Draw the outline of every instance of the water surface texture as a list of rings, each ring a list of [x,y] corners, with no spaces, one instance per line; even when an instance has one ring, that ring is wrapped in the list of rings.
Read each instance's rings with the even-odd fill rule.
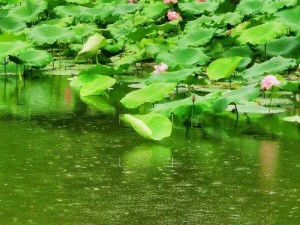
[[[118,114],[124,112],[117,100],[125,93],[114,90],[108,95],[85,99],[80,99],[77,91],[69,87],[69,82],[65,76],[50,76],[30,79],[21,84],[13,78],[0,78],[0,224],[111,224],[115,225],[122,224],[134,225],[145,224],[210,224],[214,225],[218,224],[280,224],[287,225],[300,224],[300,153],[299,126],[282,121],[275,117],[265,117],[253,120],[242,119],[235,129],[234,121],[223,119],[212,119],[200,129],[187,130],[179,127],[174,129],[172,136],[160,142],[147,141],[140,137],[130,128],[119,122]]]

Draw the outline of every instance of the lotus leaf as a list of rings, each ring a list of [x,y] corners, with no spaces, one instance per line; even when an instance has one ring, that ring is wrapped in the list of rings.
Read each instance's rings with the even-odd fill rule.
[[[266,2],[265,0],[262,8],[262,12],[264,12],[270,14],[277,12],[278,10],[283,8],[285,7],[289,7],[293,6],[297,4],[297,0],[283,0],[277,1],[271,0],[267,0]]]
[[[73,78],[70,83],[70,86],[79,87],[83,86],[88,83],[89,83],[98,78],[99,78],[100,75],[94,74],[83,74],[85,75],[81,75],[74,77]]]
[[[75,17],[80,13],[81,7],[81,6],[71,4],[67,4],[67,5],[58,6],[54,8],[54,12],[59,16],[62,18],[69,17]]]
[[[125,114],[123,118],[124,121],[131,125],[138,134],[147,139],[158,140],[160,140],[171,135],[172,129],[172,124],[170,120],[165,116],[159,114],[153,113],[148,113],[150,114],[142,115],[135,115]]]
[[[10,10],[8,16],[19,20],[20,21],[31,22],[37,19],[40,13],[42,13],[47,7],[47,2],[43,0],[39,1],[27,0],[29,1],[24,1],[24,3]]]
[[[104,37],[100,34],[96,34],[88,38],[87,42],[84,44],[82,50],[78,53],[77,58],[80,58],[89,57],[97,54],[98,50],[103,46],[105,45],[105,37]]]
[[[198,3],[200,2],[187,2],[179,3],[178,6],[182,12],[183,11],[185,14],[190,15],[197,15],[202,14],[205,12],[211,13],[212,12],[216,11],[219,5],[217,2],[209,1],[205,1],[207,2]]]
[[[249,43],[255,45],[260,45],[265,44],[273,39],[283,35],[287,32],[286,27],[281,23],[273,21],[270,21],[260,25],[247,29],[243,31],[238,39],[237,39],[240,44],[245,44]]]
[[[164,16],[168,8],[168,6],[167,5],[162,3],[163,2],[156,2],[153,4],[149,4],[145,5],[145,6],[141,12],[141,15],[143,15],[150,19],[152,19],[154,20],[160,17]]]
[[[276,114],[285,112],[285,109],[279,108],[273,108],[269,109],[269,107],[261,106],[254,102],[245,102],[247,103],[237,105],[238,112],[242,113],[251,114]],[[231,105],[229,105],[227,109],[227,111],[231,111],[235,109],[235,106]]]
[[[0,60],[1,62],[5,59],[10,55],[15,56],[19,55],[20,53],[30,46],[28,43],[20,41],[16,41],[12,42],[0,42]]]
[[[296,115],[295,116],[287,117],[286,117],[282,120],[288,121],[286,122],[291,122],[300,123],[300,116]]]
[[[81,96],[80,99],[85,103],[92,106],[93,107],[98,111],[104,114],[115,114],[116,110],[115,107],[110,104],[109,103],[106,98],[105,98],[102,96],[84,96],[86,97]]]
[[[299,80],[297,81],[287,81],[283,82],[282,86],[280,87],[284,90],[292,92],[299,92],[300,90],[300,82]]]
[[[163,62],[169,66],[169,68],[174,68],[178,66],[182,68],[192,68],[196,66],[197,65],[204,65],[209,61],[209,57],[205,55],[201,49],[197,48],[175,48],[167,52],[162,52],[158,53],[156,60],[159,62]]]
[[[90,0],[64,0],[69,3],[84,4],[90,3]]]
[[[300,5],[297,5],[299,6],[293,8],[282,10],[275,14],[276,20],[293,29],[294,31],[298,26],[299,28],[300,14]]]
[[[244,15],[252,15],[257,14],[261,12],[262,6],[264,4],[264,0],[241,0],[238,6],[237,7],[236,11],[240,12]]]
[[[95,7],[91,8],[85,7],[81,7],[79,13],[76,17],[77,17],[81,20],[87,22],[98,20],[105,21],[109,18],[114,21],[115,19],[116,18],[111,15],[113,13],[114,9],[114,7],[110,4],[100,4]]]
[[[122,16],[127,14],[134,13],[138,10],[139,10],[143,8],[143,5],[141,4],[130,4],[124,3],[126,4],[118,4],[115,8],[113,14],[114,15],[118,16]]]
[[[117,80],[108,76],[99,76],[99,77],[90,82],[83,85],[81,89],[80,90],[80,96],[81,96],[100,95],[109,88],[113,86],[115,83],[116,81]]]
[[[208,77],[212,80],[217,80],[230,77],[238,66],[243,58],[241,57],[231,57],[229,58],[220,58],[211,62],[209,66],[207,68],[207,73]]]
[[[195,69],[181,69],[183,70],[168,72],[166,72],[158,74],[154,74],[149,77],[145,82],[147,83],[145,84],[158,83],[179,83],[182,81],[187,79],[187,77],[192,76],[195,74]]]
[[[48,65],[52,60],[52,55],[47,52],[42,50],[38,50],[31,48],[30,48],[21,52],[19,56],[20,60],[24,62],[24,65],[32,66],[37,67],[44,67]]]
[[[211,28],[210,29],[202,28],[197,28],[199,29],[191,30],[190,29],[181,36],[180,36],[178,41],[177,44],[182,47],[186,47],[191,46],[193,47],[202,46],[206,44],[210,41],[213,36],[215,32],[215,29]]]
[[[17,32],[22,30],[27,27],[26,26],[25,22],[19,20],[15,18],[11,17],[1,18],[0,16],[0,31],[3,32]]]
[[[61,43],[65,43],[70,42],[73,38],[74,40],[74,34],[69,28],[63,27],[58,27],[58,26],[42,24],[43,25],[33,27],[28,35],[28,38],[33,41],[36,45],[40,46],[46,44],[51,45],[57,42]]]
[[[153,103],[161,100],[167,97],[173,91],[176,86],[176,83],[153,83],[146,87],[139,90],[133,91],[129,93],[122,99],[121,98],[121,103],[128,108],[136,108],[141,105],[148,102],[149,103]]]

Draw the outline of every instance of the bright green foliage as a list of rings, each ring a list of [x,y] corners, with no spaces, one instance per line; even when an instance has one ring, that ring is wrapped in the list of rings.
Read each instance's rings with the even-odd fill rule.
[[[146,87],[139,90],[133,91],[129,93],[122,99],[121,98],[121,103],[128,108],[136,108],[145,103],[153,103],[161,100],[168,96],[173,91],[176,86],[176,83],[153,83]]]
[[[81,6],[70,4],[66,4],[68,5],[58,6],[55,8],[54,7],[54,12],[59,16],[63,18],[66,17],[73,17],[77,16],[80,12],[81,10]]]
[[[126,4],[118,4],[115,8],[113,14],[113,15],[120,16],[124,16],[124,15],[136,12],[138,10],[142,9],[142,4],[130,4],[124,3]]]
[[[261,25],[256,26],[245,30],[241,33],[240,37],[237,39],[240,44],[245,44],[249,43],[254,45],[258,45],[265,44],[270,41],[278,37],[283,35],[287,32],[286,27],[282,25],[282,23],[271,21],[272,22],[267,22]]]
[[[78,53],[77,58],[81,58],[88,57],[95,55],[96,55],[100,48],[105,45],[105,37],[104,37],[100,34],[96,34],[88,38],[87,42],[84,44],[82,50]]]
[[[115,67],[103,65],[101,64],[97,64],[99,65],[92,66],[88,68],[84,69],[82,69],[79,73],[79,75],[94,75],[92,74],[101,75],[105,75],[112,76],[121,73],[122,71],[115,68]]]
[[[209,61],[209,57],[205,55],[201,49],[197,48],[174,48],[168,52],[162,52],[158,53],[156,60],[159,62],[163,62],[167,64],[170,68],[180,67],[181,68],[192,68],[196,66],[197,65],[204,65]]]
[[[72,26],[71,28],[74,32],[75,36],[75,39],[80,42],[82,42],[83,39],[89,36],[91,36],[96,33],[98,29],[97,28],[95,25],[81,24],[77,24],[76,26]]]
[[[214,111],[217,112],[221,112],[225,110],[227,110],[226,109],[230,103],[236,103],[252,101],[256,99],[259,96],[260,92],[260,88],[255,84],[256,85],[252,85],[244,86],[240,88],[235,90],[222,93],[222,95],[214,104]]]
[[[33,27],[28,35],[28,37],[32,42],[38,46],[44,45],[46,44],[51,45],[57,42],[60,43],[65,43],[69,42],[74,39],[74,34],[69,28],[63,27],[58,27],[58,26],[42,24],[43,25]]]
[[[300,123],[300,116],[298,115],[294,115],[296,116],[286,117],[282,120],[284,120],[288,122]]]
[[[24,61],[24,65],[32,66],[37,67],[46,67],[52,60],[52,55],[47,52],[42,50],[38,50],[31,48],[25,50],[20,53],[19,58],[22,60],[20,61]]]
[[[291,28],[292,30],[296,30],[300,25],[299,26],[300,16],[300,6],[298,5],[299,6],[290,9],[286,9],[278,12],[278,13],[275,14],[276,20],[282,23],[286,26]]]
[[[90,0],[64,0],[69,3],[84,4],[90,3]]]
[[[243,76],[246,79],[250,81],[251,80],[257,81],[260,77],[261,76],[265,74],[274,74],[279,73],[288,69],[296,66],[296,63],[294,59],[287,59],[280,56],[276,57],[274,57],[269,60],[259,64],[255,63],[252,67],[244,71]]]
[[[193,2],[179,3],[178,6],[181,10],[182,11],[188,15],[198,15],[202,14],[206,12],[210,13],[215,11],[219,5],[217,2],[209,1],[208,1],[200,3],[201,2]]]
[[[262,6],[264,2],[264,0],[241,0],[236,10],[240,12],[244,15],[248,15],[260,13],[261,11]]]
[[[73,78],[70,83],[70,86],[79,87],[83,86],[88,83],[89,83],[98,78],[99,78],[100,75],[96,74],[83,74],[85,75],[81,75]]]
[[[164,16],[168,8],[168,6],[167,5],[162,3],[163,2],[155,2],[154,4],[150,4],[144,7],[145,8],[141,11],[141,15],[143,15],[150,19],[156,19],[160,17]]]
[[[289,7],[294,6],[297,4],[297,0],[281,0],[277,1],[271,0],[268,0],[264,1],[264,6],[263,4],[262,12],[271,14],[276,12],[281,9],[285,7]]]
[[[15,41],[13,42],[0,42],[0,60],[1,62],[10,55],[15,56],[19,55],[20,53],[21,52],[25,50],[25,49],[29,47],[29,44],[25,42],[19,41]]]
[[[25,22],[24,22],[12,17],[8,17],[4,18],[0,18],[0,31],[3,32],[17,32],[23,30],[26,26]]]
[[[192,30],[190,29],[181,36],[180,36],[178,41],[177,44],[182,47],[192,46],[193,47],[202,46],[208,43],[211,39],[215,32],[215,29],[209,28],[211,29],[201,28],[197,28],[199,29]]]
[[[255,102],[247,102],[245,103],[236,105],[239,113],[254,114],[276,114],[285,112],[285,109],[279,108],[273,108],[269,109],[269,107],[261,106],[259,105]],[[235,109],[233,105],[231,105],[226,109],[229,111],[233,111],[231,110]]]
[[[76,17],[83,21],[87,22],[94,21],[98,20],[105,21],[110,17],[114,20],[114,18],[112,15],[114,8],[111,4],[100,4],[92,8],[86,7],[80,7],[79,12],[79,13]]]
[[[135,115],[125,114],[123,118],[124,121],[131,125],[138,134],[147,139],[158,140],[160,140],[171,135],[172,129],[172,124],[168,118],[167,117],[160,114],[152,113],[148,113],[150,114],[142,115]]]
[[[88,83],[82,86],[82,87],[80,90],[80,95],[83,96],[96,95],[100,95],[109,88],[113,86],[116,82],[116,79],[112,78],[108,76],[99,76],[99,77]]]
[[[300,90],[300,80],[296,81],[286,81],[282,84],[281,88],[284,90],[292,92],[299,92]]]
[[[231,57],[229,58],[221,58],[214,61],[207,67],[207,73],[208,77],[212,80],[217,80],[230,77],[238,66],[241,61],[244,58],[240,57]]]
[[[193,106],[192,98],[191,96],[184,99],[166,103],[158,104],[153,108],[152,112],[163,114],[167,116],[169,116],[173,113],[175,115],[179,117],[186,118],[190,118],[193,110],[193,115],[196,116],[202,115],[205,112],[212,112],[213,110],[213,105],[216,100],[220,97],[221,93],[219,92],[214,92],[203,97],[198,95],[194,94],[195,98],[195,101]]]
[[[182,70],[170,72],[167,72],[156,74],[151,75],[146,81],[146,84],[157,83],[179,83],[182,81],[186,80],[189,76],[193,76],[195,73],[195,69],[182,69]]]
[[[23,4],[19,5],[16,7],[10,10],[8,16],[20,20],[18,21],[31,22],[37,20],[39,15],[47,8],[47,2],[43,0],[37,1],[31,0],[27,0],[29,1],[24,1]]]

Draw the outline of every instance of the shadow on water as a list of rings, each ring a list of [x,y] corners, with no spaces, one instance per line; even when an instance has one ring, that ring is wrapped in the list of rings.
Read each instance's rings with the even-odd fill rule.
[[[77,90],[70,87],[67,77],[55,76],[27,79],[24,85],[16,85],[14,78],[0,79],[0,186],[0,224],[300,224],[300,195],[299,191],[300,153],[299,127],[282,121],[275,117],[263,118],[250,122],[241,116],[238,127],[234,126],[235,120],[213,118],[199,129],[189,129],[187,137],[185,127],[176,127],[171,137],[159,142],[146,141],[137,135],[132,129],[118,122],[118,114],[122,112],[122,107],[116,102],[125,94],[124,90],[113,90],[110,95],[80,99]]]

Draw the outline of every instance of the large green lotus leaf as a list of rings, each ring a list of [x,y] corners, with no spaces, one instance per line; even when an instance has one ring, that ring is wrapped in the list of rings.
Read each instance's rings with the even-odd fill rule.
[[[163,62],[169,66],[169,68],[174,68],[178,66],[182,68],[192,68],[196,66],[197,65],[204,65],[209,61],[209,57],[205,55],[201,49],[197,48],[175,48],[167,52],[162,52],[158,53],[156,60],[159,62]]]
[[[300,91],[300,80],[296,81],[286,81],[282,82],[282,84],[281,88],[284,90],[292,92],[296,92]]]
[[[54,8],[54,12],[59,16],[62,18],[69,17],[76,17],[79,13],[81,8],[82,7],[74,4],[68,4],[66,5],[61,5]]]
[[[236,11],[240,12],[244,15],[253,15],[257,14],[261,12],[262,5],[264,4],[264,0],[241,0],[236,9]]]
[[[98,78],[99,78],[100,75],[96,74],[83,74],[85,75],[80,75],[76,77],[73,78],[70,83],[70,86],[76,87],[80,87],[85,85],[85,84],[89,83]]]
[[[67,17],[63,18],[57,18],[45,21],[42,21],[37,24],[40,25],[45,24],[49,25],[53,25],[59,27],[65,27],[70,25],[71,23],[72,25],[73,19],[70,17]]]
[[[234,57],[236,56],[243,57],[243,58],[240,63],[238,67],[237,68],[238,71],[244,71],[247,66],[252,62],[252,58],[254,57],[254,54],[250,47],[247,45],[243,46],[238,46],[230,48],[224,52],[222,53],[222,57]]]
[[[143,8],[143,5],[141,4],[130,4],[126,3],[124,4],[118,4],[115,8],[113,14],[114,15],[118,16],[122,16],[124,15],[133,13]]]
[[[19,56],[19,59],[20,57],[21,61],[24,61],[24,65],[32,66],[37,67],[44,67],[48,65],[52,60],[52,55],[47,52],[42,50],[38,50],[31,48],[21,52]]]
[[[213,36],[215,32],[215,29],[211,28],[209,29],[203,28],[199,28],[194,30],[187,30],[183,35],[179,36],[179,40],[177,42],[178,45],[182,47],[186,47],[191,46],[193,47],[202,46],[206,44],[210,41]]]
[[[286,121],[289,122],[300,123],[300,116],[298,115],[294,115],[296,116],[286,117],[282,119]]]
[[[8,42],[21,41],[25,42],[26,41],[26,37],[25,34],[21,33],[22,34],[12,33],[4,33],[0,34],[0,42]]]
[[[163,51],[166,52],[173,47],[173,43],[170,42],[165,39],[161,38],[157,38],[153,39],[145,39],[141,40],[140,44],[146,51],[147,55],[154,56],[156,56],[159,52]]]
[[[240,44],[245,44],[249,43],[255,45],[260,45],[265,44],[270,41],[280,36],[284,35],[287,31],[286,27],[281,23],[273,21],[270,21],[260,25],[247,29],[242,32],[240,36],[237,40]]]
[[[0,60],[1,62],[9,56],[7,55],[16,56],[20,54],[20,53],[30,46],[28,43],[20,41],[16,41],[12,42],[0,42]]]
[[[145,5],[145,6],[141,12],[141,15],[143,15],[150,19],[152,19],[154,20],[160,17],[164,16],[168,8],[168,6],[167,5],[162,3],[163,2],[156,2],[153,4],[149,4]]]
[[[204,112],[208,112],[213,111],[212,109],[214,101],[221,95],[221,92],[213,92],[215,93],[208,94],[203,97],[204,96],[199,96],[195,94],[194,93],[195,98],[194,107],[193,105],[192,98],[191,96],[184,99],[166,103],[158,104],[156,104],[152,111],[153,112],[163,114],[169,117],[172,113],[179,117],[185,118],[189,118],[191,115],[192,111],[192,109],[195,116],[203,114]]]
[[[33,27],[30,31],[28,35],[28,38],[35,44],[39,46],[46,44],[52,45],[56,42],[63,43],[67,43],[73,40],[74,38],[74,33],[69,28],[65,27],[58,27],[58,26],[42,24],[43,25]]]
[[[80,96],[81,96],[100,95],[109,88],[113,86],[116,82],[116,79],[112,78],[108,76],[99,76],[98,78],[82,86],[82,87],[80,90]]]
[[[293,29],[299,27],[300,15],[300,5],[296,6],[298,7],[294,7],[289,9],[282,10],[275,14],[276,20]]]
[[[0,16],[0,31],[4,33],[5,32],[17,32],[22,30],[26,28],[26,23],[15,18],[11,17],[1,18]]]
[[[104,114],[115,114],[116,110],[116,108],[109,103],[103,96],[81,96],[80,99],[85,103],[92,106],[94,108],[98,111]]]
[[[231,102],[236,103],[248,101],[252,101],[256,99],[259,96],[260,92],[260,88],[255,84],[253,85],[244,86],[238,89],[226,92],[223,92],[221,97],[214,103],[214,111],[218,113],[223,111],[226,110],[226,109]]]
[[[100,34],[96,34],[88,38],[87,42],[84,44],[82,50],[78,53],[77,57],[80,58],[89,57],[97,54],[98,50],[103,46],[105,45],[105,37],[104,37]]]
[[[252,67],[243,72],[243,77],[246,79],[250,81],[255,81],[265,74],[274,74],[282,72],[288,69],[296,66],[296,63],[294,59],[290,59],[284,58],[280,56],[276,56],[278,57],[274,57],[269,60],[259,64],[260,63],[255,63]]]
[[[273,40],[267,43],[266,48],[266,52],[268,56],[277,56],[279,55],[283,57],[290,58],[294,58],[300,60],[300,37],[287,37],[285,36],[279,39]],[[265,46],[259,46],[258,49],[261,53],[261,54],[265,54]]]
[[[157,74],[153,74],[147,79],[145,80],[146,84],[157,83],[179,83],[184,80],[186,80],[188,76],[191,76],[195,74],[195,69],[183,69],[178,71],[166,72]]]
[[[190,15],[197,15],[202,14],[205,12],[209,12],[209,13],[213,12],[218,8],[219,4],[216,2],[211,1],[208,1],[204,2],[193,2],[179,3],[178,6],[182,12],[183,11],[185,14]]]
[[[177,84],[175,83],[153,83],[146,87],[129,93],[123,98],[121,99],[121,103],[128,108],[136,108],[141,105],[145,103],[153,103],[162,100],[168,96],[173,91]]]
[[[165,116],[160,114],[152,113],[148,113],[150,114],[142,115],[135,115],[125,114],[123,118],[122,119],[133,127],[136,132],[143,137],[147,139],[158,140],[160,140],[171,135],[172,129],[172,124],[170,120]]]
[[[79,14],[75,17],[78,17],[81,21],[88,22],[98,20],[105,21],[109,19],[107,18],[112,18],[109,20],[115,21],[116,19],[112,14],[114,11],[115,7],[114,7],[110,4],[98,4],[97,6],[92,8],[86,7],[81,7],[80,10]]]
[[[239,104],[237,105],[237,109],[239,113],[254,114],[273,114],[284,113],[285,111],[285,109],[281,108],[271,108],[270,112],[269,109],[269,107],[261,106],[254,102],[245,102],[247,103]],[[235,106],[231,105],[229,105],[227,109],[227,111],[230,111],[235,110]]]
[[[207,68],[207,72],[206,70],[208,77],[212,80],[217,80],[230,77],[238,66],[243,58],[244,57],[232,57],[228,58],[220,58],[211,62],[209,66]]]
[[[278,1],[270,0],[265,0],[261,11],[270,14],[272,14],[285,7],[291,7],[296,5],[297,4],[297,0],[282,0]]]
[[[37,1],[29,0],[28,1],[24,1],[23,4],[17,6],[11,9],[8,15],[10,17],[12,17],[20,21],[31,22],[37,19],[40,13],[42,13],[46,8],[47,10],[47,2],[42,0],[41,1]]]
[[[77,24],[76,26],[72,26],[71,28],[74,32],[76,40],[81,41],[82,41],[82,39],[92,35],[96,33],[98,29],[97,28],[95,25],[83,24]]]

